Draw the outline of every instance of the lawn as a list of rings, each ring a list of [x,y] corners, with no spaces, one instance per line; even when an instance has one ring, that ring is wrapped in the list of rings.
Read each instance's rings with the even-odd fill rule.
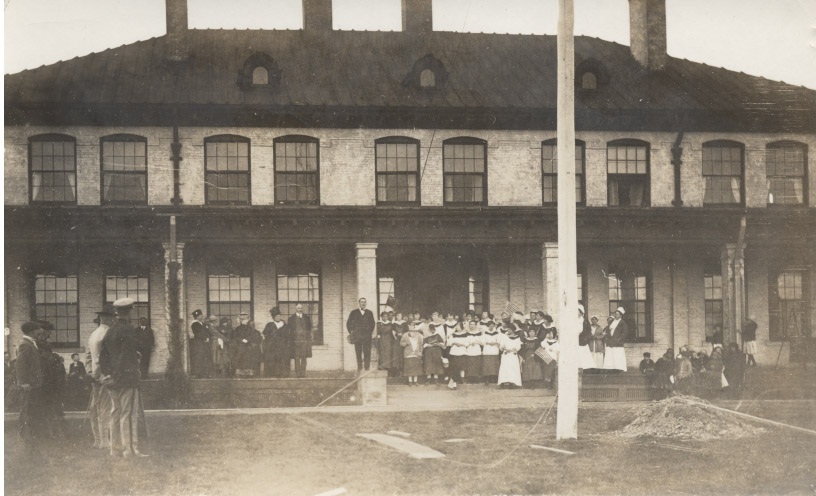
[[[351,494],[407,494],[440,495],[477,494],[778,494],[782,493],[813,494],[816,486],[816,435],[771,427],[766,432],[749,438],[703,442],[619,438],[614,432],[632,420],[638,404],[593,405],[580,410],[579,440],[555,442],[553,413],[537,424],[546,410],[524,409],[410,413],[329,413],[193,416],[149,416],[151,458],[136,460],[113,459],[89,447],[91,435],[83,432],[79,421],[71,421],[72,433],[61,443],[53,442],[35,459],[25,457],[15,433],[16,422],[5,422],[5,494],[70,495],[168,494],[173,495],[257,494],[308,495],[343,487]],[[816,430],[814,402],[765,402],[741,406],[742,411]],[[446,459],[417,460],[356,436],[360,432],[385,433],[390,430],[409,432],[412,440],[444,452]],[[530,443],[574,451],[572,456],[529,448]],[[443,442],[452,438],[467,439],[458,443]]]

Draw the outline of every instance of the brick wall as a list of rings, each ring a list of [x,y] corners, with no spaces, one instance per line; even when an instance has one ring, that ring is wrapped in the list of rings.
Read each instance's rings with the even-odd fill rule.
[[[420,140],[420,168],[423,205],[443,205],[443,181],[442,144],[447,138],[470,136],[488,140],[488,204],[500,206],[532,206],[541,205],[540,142],[555,137],[554,131],[515,131],[307,129],[225,128],[181,128],[179,132],[182,145],[181,195],[185,204],[194,205],[204,204],[204,137],[222,134],[235,134],[251,139],[252,199],[255,205],[271,205],[274,200],[273,138],[294,134],[308,135],[320,139],[320,157],[321,205],[374,205],[376,201],[374,160],[374,140],[385,136],[407,136]],[[117,133],[130,133],[146,137],[148,141],[149,169],[148,197],[151,204],[169,204],[172,196],[172,163],[170,159],[171,128],[68,127],[64,128],[25,127],[5,127],[5,204],[10,205],[26,204],[27,200],[28,170],[27,138],[37,134],[55,132],[74,136],[77,140],[78,204],[95,205],[100,203],[99,137]],[[765,180],[765,145],[778,140],[794,140],[808,144],[810,206],[816,205],[816,135],[760,135],[745,133],[688,133],[683,138],[682,194],[685,207],[702,207],[703,187],[701,156],[703,142],[725,139],[744,143],[746,152],[746,202],[749,207],[763,207],[767,200],[767,186]],[[577,138],[586,141],[587,205],[606,206],[606,143],[624,137],[650,142],[651,156],[651,197],[653,206],[670,206],[674,197],[673,174],[670,150],[676,138],[675,133],[639,132],[627,133],[578,131]]]

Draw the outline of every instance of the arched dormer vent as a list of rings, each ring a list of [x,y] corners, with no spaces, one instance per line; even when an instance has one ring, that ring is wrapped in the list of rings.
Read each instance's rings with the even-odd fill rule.
[[[446,85],[448,78],[448,72],[442,62],[431,54],[427,54],[415,62],[403,81],[403,86],[412,89],[427,91],[433,91],[442,89]]]
[[[275,89],[279,87],[281,76],[281,71],[278,65],[272,57],[265,53],[260,52],[256,52],[245,61],[239,73],[238,84],[242,89],[247,89],[262,88]]]

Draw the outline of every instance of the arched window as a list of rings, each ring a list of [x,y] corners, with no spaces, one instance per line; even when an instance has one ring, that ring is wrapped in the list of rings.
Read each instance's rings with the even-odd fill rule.
[[[429,69],[424,69],[420,74],[420,86],[423,88],[432,88],[436,86],[436,81],[435,75],[433,71]]]
[[[593,90],[597,88],[597,78],[595,74],[591,72],[585,72],[581,78],[581,85],[582,89],[587,90]]]
[[[607,172],[608,206],[642,207],[650,205],[650,180],[649,143],[637,140],[617,140],[607,143]]]
[[[57,134],[46,134],[29,137],[30,198],[33,203],[76,203],[76,151],[75,140],[72,136]]]
[[[102,203],[132,203],[143,204],[147,202],[147,141],[144,137],[126,134],[119,134],[104,137],[100,139],[101,157]]]
[[[275,204],[319,204],[319,140],[313,137],[292,135],[278,138],[274,140],[275,174]]]
[[[250,204],[250,139],[241,136],[229,135],[221,135],[205,138],[205,190],[206,204]]]
[[[542,175],[542,199],[543,205],[556,205],[558,196],[557,191],[557,174],[558,170],[557,153],[557,140],[553,139],[543,142],[541,151]],[[585,183],[584,178],[585,150],[585,142],[576,139],[575,153],[576,204],[584,205],[584,193]]]
[[[744,198],[743,191],[744,147],[741,143],[722,140],[703,143],[702,150],[702,172],[705,183],[705,190],[703,202],[705,206],[721,205],[725,206],[743,204]]]
[[[252,73],[252,85],[265,85],[269,84],[269,75],[268,71],[265,67],[259,66],[255,67]]]
[[[377,192],[377,204],[420,204],[419,151],[419,141],[413,138],[401,137],[389,137],[379,139],[375,141]]]
[[[807,146],[801,143],[789,141],[782,141],[768,144],[766,148],[766,175],[768,191],[768,205],[803,205],[807,203]]]
[[[486,141],[476,138],[462,137],[447,140],[443,142],[444,203],[456,205],[487,205],[487,166]]]

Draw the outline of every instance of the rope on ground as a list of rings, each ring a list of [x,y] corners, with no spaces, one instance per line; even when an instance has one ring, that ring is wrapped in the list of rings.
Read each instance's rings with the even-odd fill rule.
[[[541,422],[547,418],[555,405],[557,401],[557,393],[553,398],[553,400],[549,407],[542,414],[535,423],[524,436],[520,438],[516,445],[500,458],[494,462],[487,464],[483,464],[463,462],[452,460],[446,457],[440,460],[449,462],[456,465],[478,468],[496,468],[502,464],[517,451],[521,448],[525,441],[533,432],[537,428]]]
[[[760,422],[766,423],[780,427],[783,427],[807,433],[812,435],[816,435],[816,430],[813,430],[791,425],[776,421],[771,420],[724,408],[713,405],[692,400],[687,398],[683,398],[686,402],[713,409],[733,414]]]

